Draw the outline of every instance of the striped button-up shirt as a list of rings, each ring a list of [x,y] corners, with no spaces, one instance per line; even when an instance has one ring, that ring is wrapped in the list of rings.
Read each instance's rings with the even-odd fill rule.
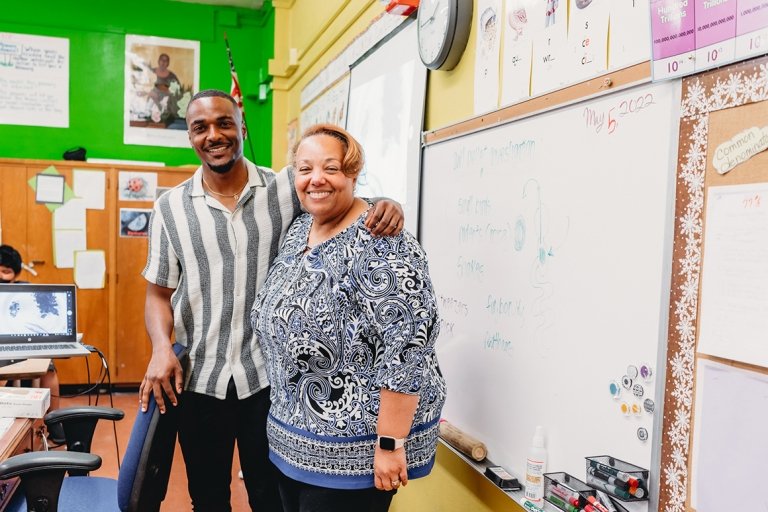
[[[185,389],[223,399],[226,395],[228,381],[233,377],[239,398],[245,398],[268,386],[263,356],[252,331],[249,316],[257,292],[263,283],[288,227],[301,210],[294,188],[292,168],[276,173],[247,161],[249,179],[233,213],[204,191],[202,181],[202,167],[188,180],[162,195],[155,203],[150,228],[148,260],[142,274],[149,282],[175,290],[172,295],[175,340],[189,349],[190,365],[185,378]]]

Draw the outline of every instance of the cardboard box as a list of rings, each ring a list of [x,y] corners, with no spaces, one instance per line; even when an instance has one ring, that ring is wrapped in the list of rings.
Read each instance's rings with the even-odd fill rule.
[[[50,390],[46,388],[3,387],[1,387],[0,390],[0,417],[37,418],[42,418],[47,411],[50,405]]]

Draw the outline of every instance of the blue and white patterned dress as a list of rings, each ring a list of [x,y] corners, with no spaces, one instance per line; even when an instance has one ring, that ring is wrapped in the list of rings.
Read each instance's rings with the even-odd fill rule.
[[[266,357],[272,402],[267,428],[272,462],[288,477],[308,484],[339,489],[358,489],[374,487],[373,463],[381,387],[420,397],[406,448],[409,479],[428,475],[434,462],[440,414],[447,392],[433,347],[439,330],[437,308],[424,251],[412,235],[404,231],[397,237],[374,238],[364,225],[365,213],[348,229],[305,253],[312,217],[306,213],[294,221],[251,312],[254,330]]]

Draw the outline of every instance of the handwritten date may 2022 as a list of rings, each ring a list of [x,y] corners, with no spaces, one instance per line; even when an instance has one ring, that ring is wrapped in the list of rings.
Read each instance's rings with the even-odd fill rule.
[[[596,133],[600,133],[605,127],[607,135],[614,133],[619,126],[621,118],[635,114],[655,104],[653,94],[647,93],[635,98],[625,99],[607,110],[602,111],[589,107],[585,107],[583,111],[584,122],[587,129],[594,129]]]

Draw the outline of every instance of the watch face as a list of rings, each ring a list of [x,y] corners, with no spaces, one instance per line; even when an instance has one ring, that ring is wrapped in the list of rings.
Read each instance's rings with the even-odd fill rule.
[[[445,53],[447,49],[450,14],[452,0],[422,0],[419,5],[417,20],[418,26],[418,40],[420,57],[426,66],[440,64],[439,60],[445,58]]]
[[[383,436],[379,438],[379,445],[381,449],[389,451],[395,451],[395,439],[390,437],[383,437]]]

